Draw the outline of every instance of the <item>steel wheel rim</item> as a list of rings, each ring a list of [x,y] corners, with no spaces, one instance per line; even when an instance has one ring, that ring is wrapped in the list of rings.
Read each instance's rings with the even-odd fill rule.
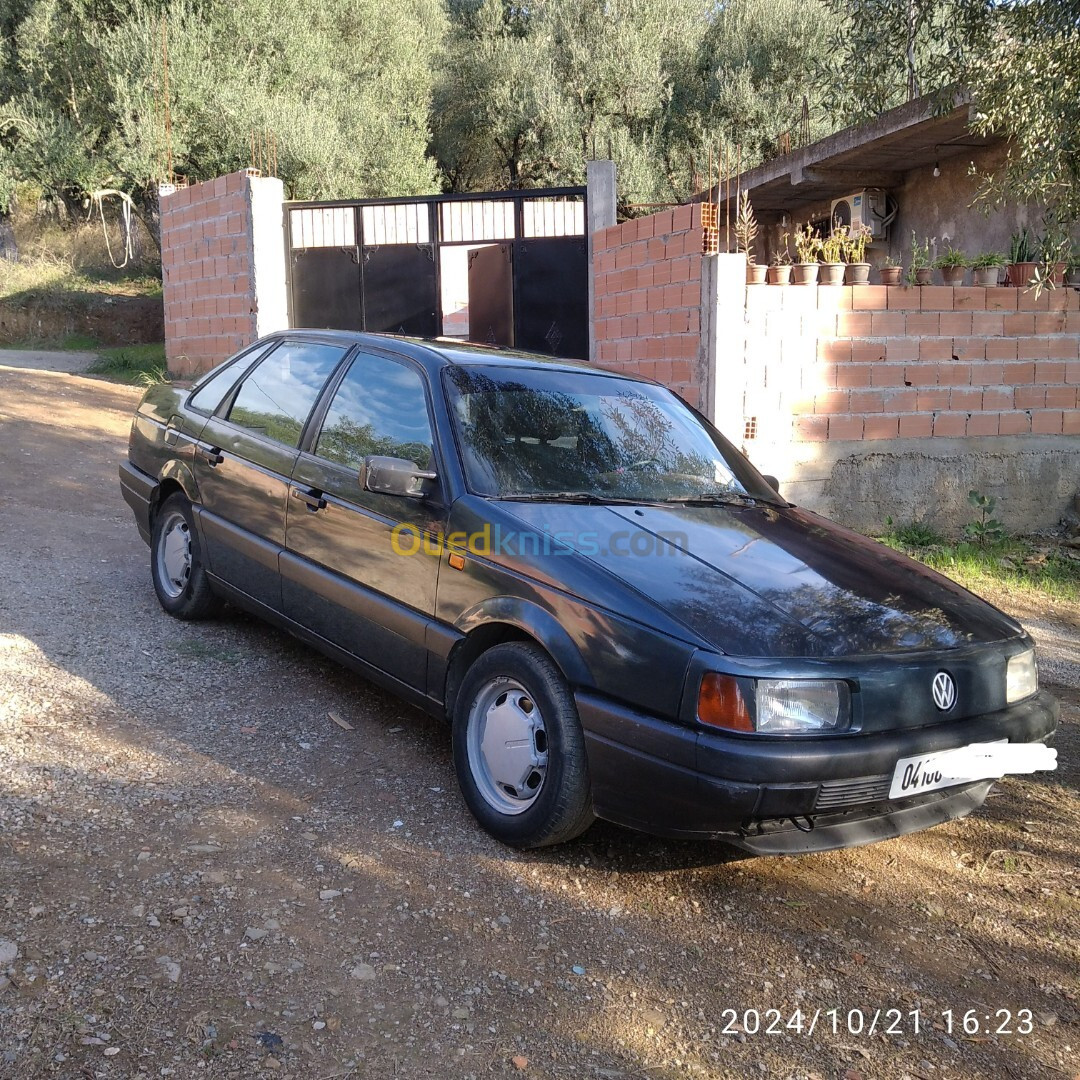
[[[184,515],[173,510],[163,523],[160,531],[156,554],[156,562],[161,589],[172,599],[180,598],[187,586],[190,578],[192,557],[190,529]]]
[[[523,813],[535,803],[543,788],[548,766],[548,738],[541,711],[534,697],[518,681],[505,677],[498,677],[489,681],[478,691],[470,707],[467,730],[467,751],[471,775],[481,796],[487,804],[499,813],[512,816]]]

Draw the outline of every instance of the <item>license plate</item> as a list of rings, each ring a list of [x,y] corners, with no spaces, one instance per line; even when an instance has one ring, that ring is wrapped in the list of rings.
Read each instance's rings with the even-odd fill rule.
[[[900,759],[894,770],[889,795],[890,800],[901,799],[932,791],[986,779],[998,779],[1005,775],[1056,769],[1057,751],[1038,743],[1012,744],[1005,741],[969,745],[964,747]]]

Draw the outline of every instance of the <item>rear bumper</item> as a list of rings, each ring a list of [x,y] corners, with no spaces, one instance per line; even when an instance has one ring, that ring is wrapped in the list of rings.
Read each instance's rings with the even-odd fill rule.
[[[140,534],[148,545],[151,539],[150,522],[150,513],[153,495],[157,487],[157,481],[151,476],[138,469],[125,460],[119,464],[119,475],[122,493],[125,500],[134,513]]]
[[[594,695],[578,694],[577,702],[585,734],[597,815],[646,832],[675,837],[718,837],[759,854],[803,853],[857,845],[897,836],[962,816],[981,805],[993,783],[984,781],[896,802],[887,800],[892,771],[900,758],[977,743],[1006,739],[1015,743],[1047,741],[1056,728],[1060,708],[1051,696],[1041,693],[1006,710],[930,727],[831,738],[788,740],[726,736],[644,716]]]

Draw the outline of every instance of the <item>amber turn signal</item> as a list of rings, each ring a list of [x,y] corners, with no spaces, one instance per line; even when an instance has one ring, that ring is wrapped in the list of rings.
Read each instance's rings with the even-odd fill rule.
[[[708,725],[729,730],[752,733],[756,729],[736,677],[718,673],[706,673],[701,681],[697,714],[700,721]]]

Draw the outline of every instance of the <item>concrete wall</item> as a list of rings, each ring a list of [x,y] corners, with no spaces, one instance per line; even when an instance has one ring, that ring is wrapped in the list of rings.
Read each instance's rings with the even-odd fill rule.
[[[254,177],[239,172],[179,190],[161,199],[162,263],[166,353],[170,371],[186,377],[206,370],[261,335],[288,326],[282,208],[283,188],[280,180]]]

